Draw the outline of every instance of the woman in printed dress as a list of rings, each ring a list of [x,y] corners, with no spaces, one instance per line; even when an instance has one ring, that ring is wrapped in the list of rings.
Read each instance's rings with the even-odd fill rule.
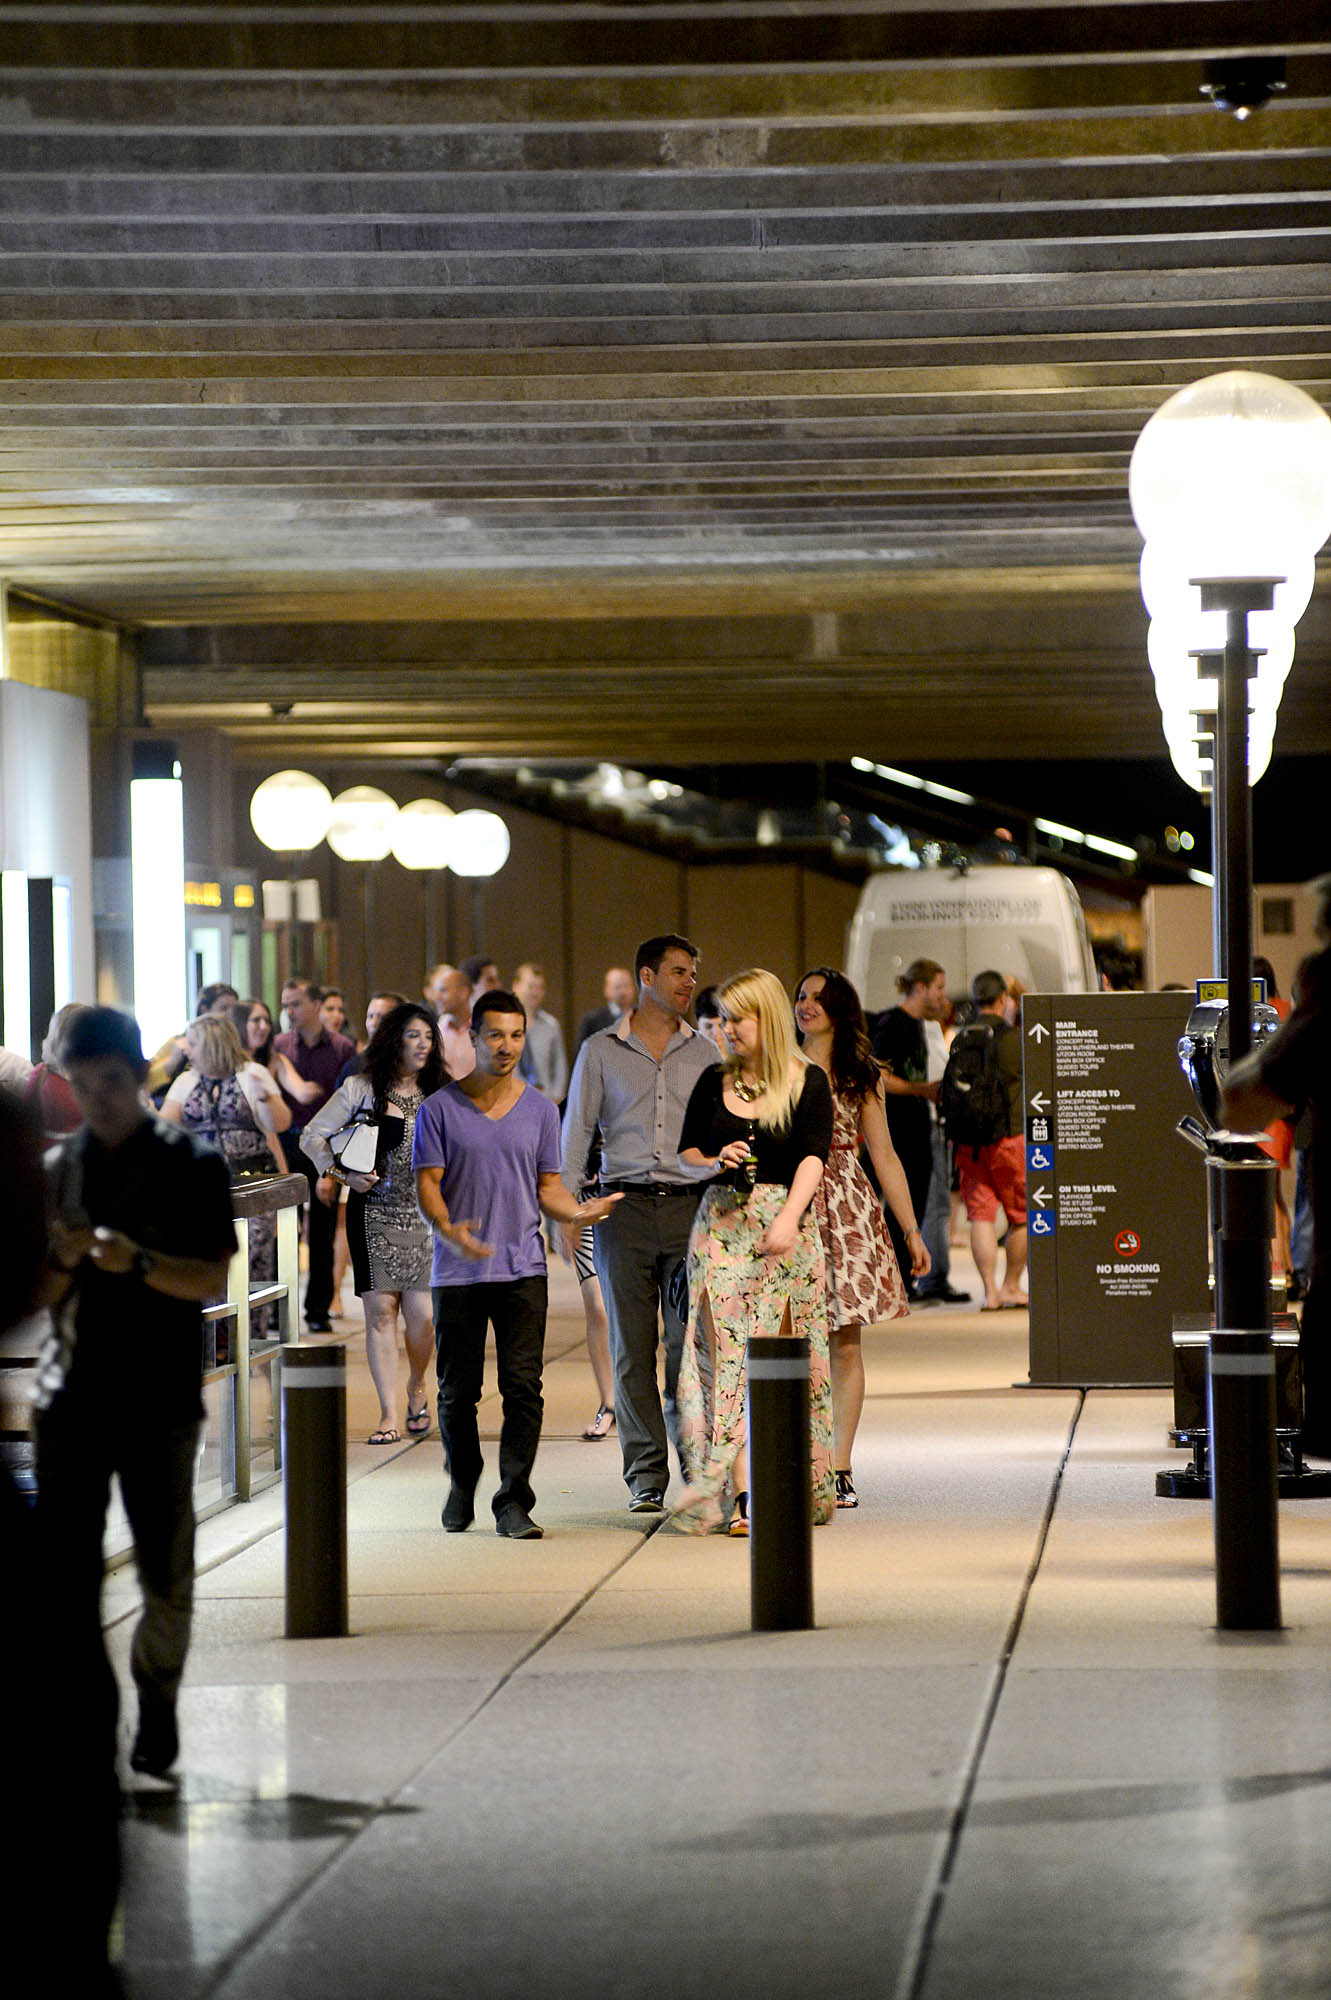
[[[170,1085],[160,1112],[169,1122],[179,1122],[222,1153],[232,1175],[285,1173],[286,1164],[278,1133],[288,1127],[292,1117],[271,1074],[248,1057],[230,1017],[210,1013],[191,1022],[184,1035],[185,1067]],[[276,1217],[270,1213],[247,1218],[248,1268],[251,1288],[273,1283],[277,1276]],[[277,1323],[277,1305],[270,1304],[253,1309],[249,1331],[254,1341],[270,1337]]]
[[[726,1492],[734,1494],[729,1533],[748,1534],[748,1470],[745,1404],[747,1342],[752,1335],[807,1337],[810,1346],[813,1519],[824,1523],[834,1511],[823,1250],[812,1206],[832,1137],[832,1099],[827,1077],[796,1048],[788,994],[773,974],[759,969],[739,974],[718,989],[731,1059],[700,1076],[687,1106],[681,1134],[681,1162],[717,1173],[702,1198],[688,1248],[689,1324],[677,1393],[681,1450],[692,1480],[675,1517],[684,1529],[700,1534],[722,1525]]]
[[[421,1103],[448,1081],[435,1017],[423,1006],[409,1003],[393,1008],[375,1030],[365,1053],[363,1071],[344,1082],[304,1129],[304,1149],[320,1170],[348,1186],[347,1229],[355,1288],[364,1308],[367,1358],[380,1403],[379,1424],[367,1441],[382,1446],[402,1441],[397,1422],[398,1377],[397,1321],[400,1309],[405,1327],[408,1374],[405,1428],[411,1437],[422,1437],[431,1429],[426,1378],[434,1347],[431,1289],[432,1232],[419,1211],[411,1162],[415,1120]],[[341,1169],[327,1142],[359,1112],[373,1117],[380,1139],[374,1171],[362,1173]]]
[[[822,1238],[827,1292],[836,1500],[838,1509],[859,1506],[851,1469],[852,1450],[865,1396],[861,1327],[906,1315],[910,1308],[880,1203],[857,1158],[861,1143],[867,1150],[883,1194],[905,1238],[913,1278],[927,1275],[931,1260],[916,1222],[906,1175],[888,1132],[880,1073],[873,1056],[858,994],[842,972],[823,966],[806,973],[798,989],[794,1014],[805,1057],[829,1075],[836,1119],[827,1168],[814,1197],[814,1210]]]

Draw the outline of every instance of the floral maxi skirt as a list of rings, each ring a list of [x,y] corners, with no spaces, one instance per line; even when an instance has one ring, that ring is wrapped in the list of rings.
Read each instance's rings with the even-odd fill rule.
[[[731,1483],[735,1461],[746,1440],[747,1341],[752,1336],[780,1336],[789,1310],[788,1333],[808,1339],[810,1352],[812,1518],[816,1524],[830,1520],[835,1510],[824,1262],[821,1236],[811,1207],[804,1216],[796,1244],[788,1256],[777,1260],[754,1255],[754,1245],[789,1197],[785,1186],[760,1184],[742,1200],[730,1187],[710,1186],[699,1207],[688,1247],[689,1321],[677,1392],[681,1451],[689,1470],[693,1499],[675,1516],[683,1529],[702,1534],[721,1525],[723,1494]],[[708,1301],[716,1343],[709,1340],[703,1302]]]

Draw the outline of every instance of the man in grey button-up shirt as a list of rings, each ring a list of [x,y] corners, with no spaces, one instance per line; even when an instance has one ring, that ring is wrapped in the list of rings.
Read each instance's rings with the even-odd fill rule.
[[[627,1195],[595,1231],[595,1260],[606,1303],[616,1381],[616,1420],[632,1512],[659,1512],[668,1483],[667,1424],[677,1448],[675,1398],[685,1327],[667,1299],[670,1278],[685,1252],[703,1177],[689,1172],[677,1157],[684,1113],[697,1078],[721,1056],[711,1041],[695,1033],[684,1020],[696,983],[696,946],[672,933],[642,943],[636,955],[637,1005],[611,1028],[587,1038],[579,1052],[569,1090],[563,1137],[563,1178],[572,1193],[581,1190],[595,1136],[601,1137],[601,1189]],[[657,1348],[663,1319],[666,1356],[664,1413],[657,1378]]]

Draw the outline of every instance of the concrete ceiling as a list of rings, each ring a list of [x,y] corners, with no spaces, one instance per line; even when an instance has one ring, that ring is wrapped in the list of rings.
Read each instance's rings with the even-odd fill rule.
[[[902,6],[870,0],[713,0],[713,4],[187,5],[0,5],[0,568],[13,585],[141,627],[146,712],[163,726],[218,725],[251,762],[484,755],[725,762],[848,757],[1132,758],[1160,753],[1126,496],[1127,456],[1145,418],[1178,385],[1232,364],[1285,373],[1325,403],[1331,386],[1331,12],[1325,0]],[[1304,753],[1331,750],[1331,614],[1315,600],[1283,711],[1282,736]],[[1289,90],[1244,124],[1198,95],[1204,60],[1247,50],[1285,55]]]

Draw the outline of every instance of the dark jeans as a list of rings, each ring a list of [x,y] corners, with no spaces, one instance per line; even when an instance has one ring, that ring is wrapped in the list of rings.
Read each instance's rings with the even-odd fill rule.
[[[72,1652],[93,1663],[97,1684],[86,1697],[114,1735],[119,1700],[115,1679],[101,1639],[100,1602],[103,1568],[102,1546],[112,1473],[117,1475],[132,1535],[144,1605],[131,1644],[131,1667],[141,1701],[175,1701],[188,1648],[192,1614],[194,1533],[193,1482],[199,1423],[138,1425],[103,1409],[90,1411],[71,1404],[63,1392],[37,1421],[37,1546],[44,1571],[62,1578],[60,1617]]]
[[[337,1219],[337,1205],[328,1206],[318,1199],[315,1188],[321,1170],[300,1150],[298,1135],[292,1135],[285,1148],[290,1173],[304,1173],[309,1184],[310,1196],[306,1211],[307,1226],[308,1270],[304,1309],[306,1320],[328,1317],[333,1295],[334,1244]]]
[[[542,1375],[547,1306],[547,1278],[536,1276],[502,1282],[435,1286],[433,1292],[438,1384],[437,1410],[445,1463],[454,1485],[469,1495],[475,1492],[483,1467],[476,1411],[482,1394],[487,1327],[494,1327],[502,1416],[499,1445],[500,1484],[492,1502],[496,1519],[512,1506],[530,1513],[535,1497],[530,1481],[540,1437],[543,1414]]]
[[[686,1253],[701,1189],[661,1196],[628,1193],[594,1230],[594,1255],[609,1320],[611,1354],[616,1378],[615,1406],[625,1482],[631,1493],[665,1492],[670,1481],[666,1430],[678,1453],[676,1394],[685,1337],[685,1325],[668,1301],[670,1277]],[[665,1349],[665,1400],[663,1409],[657,1373],[658,1346],[663,1336]]]

